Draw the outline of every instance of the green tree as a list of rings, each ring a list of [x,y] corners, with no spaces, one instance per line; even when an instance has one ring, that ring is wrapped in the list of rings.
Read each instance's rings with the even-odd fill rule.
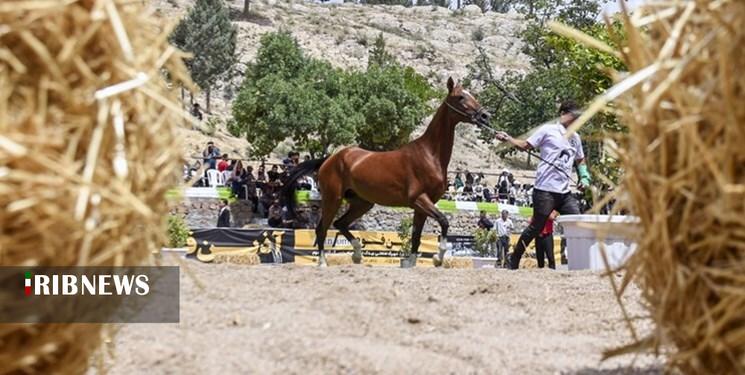
[[[395,59],[388,51],[387,53],[386,44],[382,31],[376,38],[374,42],[373,47],[370,49],[368,61],[368,67],[373,66],[382,67],[386,67],[394,65],[398,65]]]
[[[210,110],[210,99],[211,89],[217,77],[230,71],[235,62],[235,50],[237,34],[237,28],[230,22],[229,11],[222,0],[198,0],[187,15],[177,26],[170,38],[173,44],[185,51],[192,53],[193,57],[186,62],[191,74],[192,79],[206,94],[206,106],[208,113]]]
[[[514,135],[523,134],[538,125],[556,118],[559,101],[572,99],[583,106],[612,85],[608,70],[625,70],[623,63],[614,56],[584,46],[570,39],[554,34],[534,22],[529,27],[529,35],[536,37],[535,49],[529,51],[533,70],[524,74],[510,72],[496,79],[490,68],[491,64],[483,52],[469,67],[469,79],[485,82],[484,89],[480,96],[481,103],[493,113],[492,124]],[[585,151],[594,170],[612,178],[617,177],[618,171],[615,161],[607,157],[603,146],[605,135],[623,130],[613,114],[602,114],[592,119],[582,132]],[[613,46],[619,41],[610,36],[623,36],[621,25],[616,22],[610,30],[603,24],[594,24],[582,30],[587,33]],[[485,132],[481,135],[485,139],[490,139],[494,136]]]
[[[261,40],[256,62],[249,65],[243,85],[233,105],[233,121],[228,123],[228,128],[235,136],[245,134],[251,144],[252,152],[258,156],[268,155],[282,140],[291,137],[301,149],[317,154],[327,154],[333,147],[354,143],[369,149],[380,150],[395,148],[408,141],[410,133],[428,112],[426,102],[437,94],[423,77],[410,68],[404,68],[397,64],[386,50],[384,41],[381,36],[371,51],[371,63],[367,70],[346,72],[332,67],[329,63],[305,56],[292,35],[284,31],[265,35]]]
[[[354,112],[350,101],[342,92],[346,76],[343,71],[331,67],[328,63],[306,57],[293,37],[289,33],[283,32],[266,34],[261,40],[256,62],[250,65],[242,88],[233,105],[233,122],[229,128],[234,135],[245,133],[251,145],[253,153],[260,156],[266,156],[284,139],[291,137],[300,148],[315,154],[327,153],[331,147],[354,142],[357,127],[362,124],[362,115]]]

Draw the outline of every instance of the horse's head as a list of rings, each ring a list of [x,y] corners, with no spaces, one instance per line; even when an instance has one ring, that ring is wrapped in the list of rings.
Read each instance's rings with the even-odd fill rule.
[[[463,88],[460,84],[456,84],[451,76],[447,81],[448,95],[444,103],[459,117],[461,121],[471,123],[480,126],[489,126],[489,121],[491,116],[469,92]]]

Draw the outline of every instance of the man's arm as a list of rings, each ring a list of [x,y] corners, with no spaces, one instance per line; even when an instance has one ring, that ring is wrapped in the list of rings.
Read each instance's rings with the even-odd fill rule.
[[[501,141],[510,143],[512,145],[517,148],[525,151],[534,149],[533,147],[528,141],[514,138],[505,132],[496,132],[496,139]]]

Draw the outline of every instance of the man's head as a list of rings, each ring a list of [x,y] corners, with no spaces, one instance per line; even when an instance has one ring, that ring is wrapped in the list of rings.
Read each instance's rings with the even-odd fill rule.
[[[223,160],[227,161],[228,159],[228,154],[223,154],[222,156],[222,160]]]
[[[569,100],[561,103],[559,110],[560,119],[560,123],[565,127],[567,127],[573,123],[581,114],[580,107],[573,101]]]
[[[480,216],[481,218],[485,218],[487,216],[486,211],[482,210],[480,212]]]
[[[293,164],[295,164],[295,165],[299,163],[299,160],[300,156],[298,152],[294,151],[293,151],[289,153],[289,157]]]
[[[468,122],[480,126],[489,126],[489,122],[491,116],[469,92],[463,88],[460,84],[456,84],[451,76],[447,82],[448,96],[446,99],[446,103],[455,114],[460,117],[460,121]]]
[[[509,212],[507,210],[503,210],[501,214],[501,216],[503,220],[507,220],[509,216]]]
[[[276,164],[274,165],[272,165],[271,170],[271,171],[276,172],[277,172],[278,168]]]
[[[200,109],[200,105],[199,104],[195,102],[194,104],[193,102],[193,108],[196,109]]]
[[[220,206],[221,208],[226,206],[228,205],[228,201],[225,199],[221,199],[220,202]]]

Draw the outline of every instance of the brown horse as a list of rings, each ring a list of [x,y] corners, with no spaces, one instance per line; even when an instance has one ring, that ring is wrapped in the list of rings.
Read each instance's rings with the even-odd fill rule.
[[[316,228],[316,244],[320,252],[319,265],[326,265],[324,244],[328,230],[344,198],[348,201],[349,207],[345,214],[332,223],[350,242],[354,248],[353,262],[358,263],[362,260],[360,243],[349,230],[349,225],[368,211],[376,204],[387,206],[406,206],[414,209],[413,230],[411,241],[412,249],[408,264],[413,266],[416,262],[422,230],[427,217],[433,217],[439,224],[441,228],[439,254],[432,259],[437,267],[441,264],[445,253],[448,221],[435,205],[447,189],[447,169],[451,158],[456,123],[465,122],[488,127],[490,115],[484,111],[474,97],[450,78],[447,83],[448,95],[442,103],[422,136],[394,151],[374,152],[355,147],[347,147],[326,158],[306,161],[297,166],[286,181],[284,196],[290,212],[294,214],[294,199],[295,181],[300,177],[318,170],[319,187],[322,197],[322,216]]]

